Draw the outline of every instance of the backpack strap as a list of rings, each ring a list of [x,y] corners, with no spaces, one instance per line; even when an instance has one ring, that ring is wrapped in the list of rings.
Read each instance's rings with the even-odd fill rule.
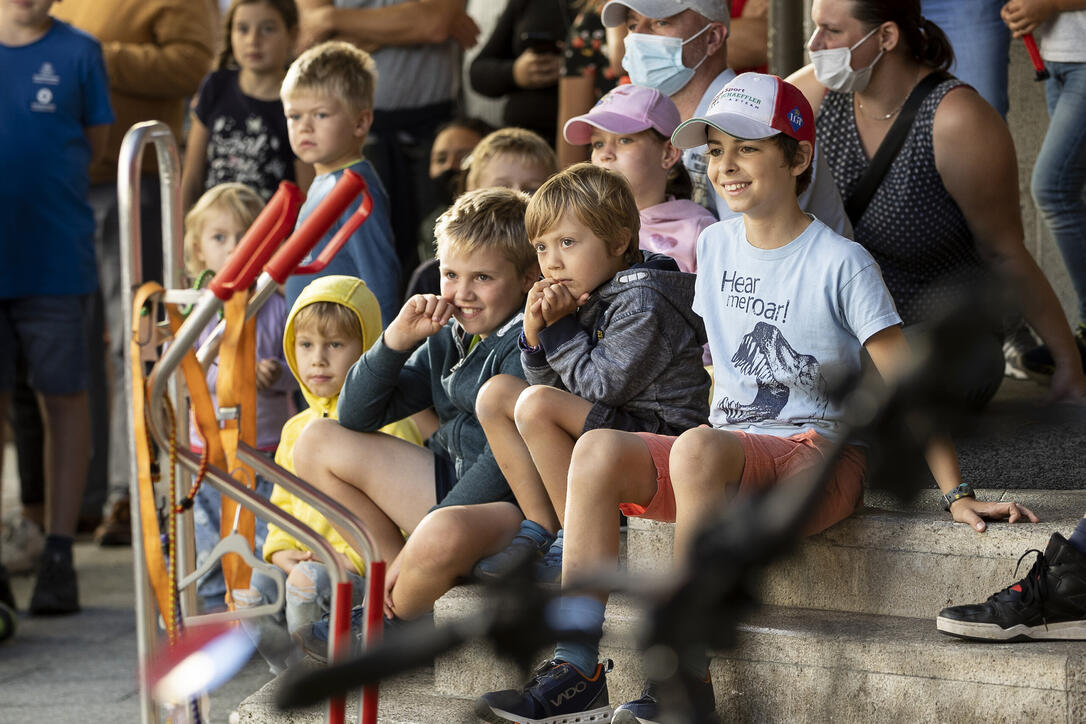
[[[920,105],[937,85],[951,77],[946,72],[936,71],[923,78],[912,90],[902,107],[901,111],[879,146],[875,154],[850,197],[845,202],[845,210],[853,226],[857,225],[900,149],[911,128]]]

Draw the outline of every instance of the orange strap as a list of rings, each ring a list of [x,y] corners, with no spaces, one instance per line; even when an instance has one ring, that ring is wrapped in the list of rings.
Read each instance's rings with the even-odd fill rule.
[[[151,468],[153,452],[149,441],[146,417],[146,382],[143,367],[143,349],[148,345],[153,346],[153,333],[148,333],[142,311],[149,301],[156,301],[165,290],[157,282],[147,282],[138,289],[134,297],[131,323],[130,356],[132,387],[133,425],[139,494],[139,518],[143,541],[143,549],[148,575],[159,609],[167,626],[172,629],[174,623],[169,615],[174,590],[169,577],[162,549],[158,516],[155,503],[154,481]],[[152,326],[154,318],[153,314],[150,318]]]
[[[226,323],[219,354],[219,371],[217,383],[219,408],[239,407],[239,415],[222,423],[221,436],[228,469],[232,476],[251,489],[255,489],[255,475],[252,469],[238,460],[237,449],[239,440],[255,447],[256,433],[256,389],[255,385],[256,353],[255,349],[256,317],[245,322],[245,313],[248,300],[246,294],[236,293],[225,303],[224,312]],[[232,607],[231,590],[249,588],[251,569],[238,555],[227,555],[221,562],[226,585],[227,603]],[[222,496],[220,530],[223,538],[233,531],[238,504],[226,496]],[[252,547],[255,533],[254,514],[242,506],[238,520],[237,532],[246,537]]]

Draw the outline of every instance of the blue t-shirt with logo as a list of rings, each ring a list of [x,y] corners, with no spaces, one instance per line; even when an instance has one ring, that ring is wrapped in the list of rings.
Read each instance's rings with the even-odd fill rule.
[[[91,36],[56,19],[44,36],[31,44],[15,47],[0,44],[0,67],[4,71],[0,88],[0,203],[0,299],[42,295],[86,294],[98,288],[94,248],[95,221],[88,201],[90,148],[84,132],[87,127],[113,123],[114,118],[110,104],[108,78],[99,42]]]

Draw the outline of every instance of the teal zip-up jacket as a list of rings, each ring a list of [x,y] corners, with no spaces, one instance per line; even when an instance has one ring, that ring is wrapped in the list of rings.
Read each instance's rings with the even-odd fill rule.
[[[342,425],[355,431],[368,432],[432,406],[439,420],[439,427],[426,444],[454,460],[458,482],[437,507],[513,500],[513,495],[493,455],[482,427],[475,414],[475,401],[481,386],[493,376],[505,373],[524,379],[518,344],[524,314],[518,313],[470,349],[471,338],[454,319],[412,351],[398,352],[386,347],[382,338],[365,353],[348,373],[339,400],[339,420]]]

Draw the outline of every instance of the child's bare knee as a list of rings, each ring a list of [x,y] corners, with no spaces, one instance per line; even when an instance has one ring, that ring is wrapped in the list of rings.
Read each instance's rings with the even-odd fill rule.
[[[742,473],[743,463],[742,445],[735,436],[712,428],[702,427],[688,430],[679,436],[672,447],[669,460],[672,483],[677,490],[684,488],[703,487],[712,483],[712,487],[723,488],[730,483],[737,483]]]
[[[403,553],[405,559],[402,565],[405,569],[409,565],[423,570],[446,571],[452,568],[462,567],[462,563],[471,556],[468,550],[476,537],[456,508],[445,508],[430,513],[411,535]],[[474,559],[467,564],[474,564]]]
[[[476,413],[480,420],[489,420],[510,417],[514,402],[525,385],[524,381],[511,375],[505,374],[499,374],[488,379],[480,388],[476,398]]]
[[[286,596],[289,604],[298,605],[313,602],[316,597],[316,575],[311,564],[303,561],[295,565],[286,579]]]
[[[604,497],[608,498],[615,497],[614,475],[623,468],[623,458],[626,448],[623,442],[623,434],[613,430],[598,429],[586,432],[577,442],[571,458],[569,474],[569,495],[573,496],[575,489],[578,493],[594,498]]]
[[[292,452],[294,465],[298,475],[304,479],[309,479],[314,471],[319,468],[324,457],[322,451],[324,443],[327,438],[327,433],[331,426],[338,426],[337,422],[328,418],[320,418],[312,421],[303,428],[296,441]]]
[[[519,430],[535,424],[552,420],[557,389],[546,385],[532,385],[523,390],[517,399],[514,410],[514,417]]]
[[[260,591],[255,588],[247,588],[245,589],[232,589],[231,594],[232,598],[237,608],[242,609],[254,608],[262,603],[263,599]]]

